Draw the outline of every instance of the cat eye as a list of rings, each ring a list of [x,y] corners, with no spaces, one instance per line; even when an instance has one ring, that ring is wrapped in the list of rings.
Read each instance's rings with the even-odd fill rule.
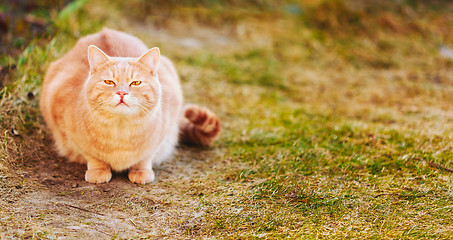
[[[116,85],[114,81],[110,80],[104,80],[104,83],[108,85]]]
[[[134,81],[129,85],[132,86],[137,86],[141,84],[141,81]]]

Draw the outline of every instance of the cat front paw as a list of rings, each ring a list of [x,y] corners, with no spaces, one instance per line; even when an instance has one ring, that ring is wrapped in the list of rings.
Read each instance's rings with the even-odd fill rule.
[[[130,170],[128,176],[130,181],[134,183],[143,184],[149,183],[153,181],[155,179],[153,170]]]
[[[106,183],[110,181],[112,177],[112,174],[110,169],[90,169],[92,170],[87,170],[85,174],[85,179],[87,182],[94,183]]]

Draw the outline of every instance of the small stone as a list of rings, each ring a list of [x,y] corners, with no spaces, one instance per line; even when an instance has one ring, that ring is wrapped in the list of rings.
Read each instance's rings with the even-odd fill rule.
[[[20,135],[18,131],[13,127],[11,130],[11,133],[15,136],[19,136]]]

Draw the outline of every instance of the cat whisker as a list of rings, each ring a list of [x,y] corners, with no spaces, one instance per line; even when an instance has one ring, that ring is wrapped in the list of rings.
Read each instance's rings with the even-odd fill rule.
[[[83,116],[83,119],[87,119],[85,118],[87,117],[89,113],[95,113],[95,110],[99,110],[97,109],[102,106],[104,104],[109,101],[108,99],[106,100],[101,101],[92,107],[91,106],[90,111],[86,111],[88,112]]]
[[[152,118],[152,114],[145,108],[141,105],[139,105],[141,104],[137,105],[142,112],[143,112],[148,119],[151,119]]]

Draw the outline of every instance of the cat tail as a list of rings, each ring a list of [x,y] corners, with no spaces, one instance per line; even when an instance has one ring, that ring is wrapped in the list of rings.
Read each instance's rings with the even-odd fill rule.
[[[181,120],[180,125],[180,131],[179,138],[181,143],[192,145],[196,145],[207,146],[211,144],[219,137],[221,130],[220,121],[218,117],[212,112],[206,108],[201,107],[196,105],[187,105],[184,109],[184,114]]]

